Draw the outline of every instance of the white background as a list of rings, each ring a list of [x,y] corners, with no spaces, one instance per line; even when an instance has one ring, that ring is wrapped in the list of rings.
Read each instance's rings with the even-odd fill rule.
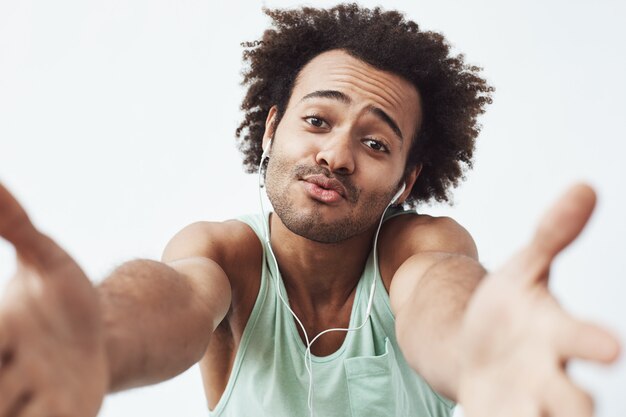
[[[260,7],[294,6],[294,2],[235,0],[224,4],[199,1],[149,0],[123,1],[45,0],[0,0],[0,179],[16,193],[39,226],[57,239],[97,282],[123,261],[139,257],[157,258],[168,239],[182,226],[199,219],[220,220],[258,210],[255,177],[244,174],[233,137],[240,117],[241,41],[257,39],[269,22]],[[625,273],[624,238],[626,234],[623,156],[626,150],[624,127],[626,7],[621,1],[438,1],[385,2],[387,8],[398,8],[426,29],[444,32],[456,50],[465,53],[468,62],[484,66],[487,79],[498,89],[483,123],[474,170],[468,174],[468,180],[455,194],[455,207],[422,207],[421,212],[450,215],[467,227],[477,240],[483,263],[490,269],[500,264],[528,239],[540,214],[568,184],[581,179],[595,186],[600,196],[597,211],[584,235],[558,259],[553,270],[552,288],[563,304],[578,316],[604,323],[626,341]],[[134,416],[205,415],[205,407],[198,370],[194,368],[168,383],[107,397],[100,416]],[[623,359],[610,369],[577,363],[571,369],[576,379],[596,395],[599,417],[623,417],[626,412],[626,374]],[[3,242],[0,246],[0,282],[6,282],[14,267],[12,249]],[[312,4],[323,6],[334,4],[326,1]]]

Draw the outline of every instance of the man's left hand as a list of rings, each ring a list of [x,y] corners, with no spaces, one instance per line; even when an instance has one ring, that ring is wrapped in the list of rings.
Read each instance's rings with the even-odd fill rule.
[[[544,216],[531,243],[511,259],[500,269],[485,277],[470,301],[463,321],[461,340],[462,345],[461,372],[458,388],[458,398],[467,417],[589,417],[593,415],[593,401],[590,395],[574,383],[566,372],[566,364],[572,359],[581,359],[610,364],[619,355],[619,342],[613,335],[598,326],[576,319],[563,310],[548,290],[548,274],[552,260],[580,234],[592,213],[595,203],[595,192],[587,185],[577,185],[569,190]]]

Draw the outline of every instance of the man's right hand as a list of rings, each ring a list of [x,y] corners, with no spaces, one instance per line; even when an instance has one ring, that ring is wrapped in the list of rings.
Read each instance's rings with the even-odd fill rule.
[[[24,210],[10,193],[0,183],[0,235],[15,247],[17,258],[17,270],[0,302],[0,417],[26,417],[61,416],[92,417],[97,414],[109,384],[109,374],[97,293],[85,274],[72,258],[52,240],[35,229]]]

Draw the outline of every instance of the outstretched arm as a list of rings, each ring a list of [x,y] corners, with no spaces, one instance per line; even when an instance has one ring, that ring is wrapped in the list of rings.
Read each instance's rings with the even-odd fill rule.
[[[157,382],[176,375],[196,362],[205,351],[211,333],[226,314],[230,303],[230,286],[224,273],[216,263],[201,255],[202,250],[193,240],[194,227],[182,232],[173,239],[164,255],[164,263],[149,261],[132,261],[117,269],[98,289],[94,288],[78,265],[53,241],[35,228],[24,211],[10,193],[0,185],[0,235],[15,246],[18,263],[17,270],[0,304],[0,416],[41,416],[46,415],[95,416],[107,391]]]
[[[453,400],[457,400],[458,378],[460,370],[460,340],[462,320],[470,298],[486,273],[485,269],[479,264],[477,251],[473,240],[467,231],[449,218],[438,218],[428,224],[427,230],[417,230],[420,236],[428,235],[428,240],[415,249],[415,253],[406,260],[395,273],[390,288],[390,300],[396,319],[396,332],[399,344],[405,357],[412,368],[425,378],[436,391]]]
[[[110,378],[109,390],[113,391],[160,382],[178,375],[200,360],[208,345],[210,336],[227,313],[230,303],[230,287],[225,273],[215,262],[203,257],[186,257],[165,263],[146,260],[131,261],[121,266],[97,288],[100,301],[104,335]]]
[[[594,409],[590,396],[574,384],[565,372],[565,364],[572,359],[583,359],[607,363],[612,361],[618,356],[619,346],[617,339],[600,327],[577,320],[565,312],[551,295],[547,286],[549,268],[553,258],[576,238],[588,220],[595,204],[595,194],[588,186],[580,185],[569,190],[544,216],[531,242],[500,269],[480,278],[484,273],[478,263],[466,254],[451,254],[422,263],[404,265],[396,274],[402,277],[392,295],[403,289],[411,294],[396,305],[398,340],[409,363],[442,393],[461,402],[468,417],[513,415],[527,417],[550,416],[591,416]],[[409,279],[412,268],[423,271],[417,278]]]

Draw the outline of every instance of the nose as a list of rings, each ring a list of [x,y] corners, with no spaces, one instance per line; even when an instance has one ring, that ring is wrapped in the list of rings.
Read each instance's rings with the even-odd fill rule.
[[[339,133],[325,139],[316,156],[316,161],[318,165],[325,166],[332,172],[344,175],[348,175],[353,173],[355,168],[355,163],[351,138],[349,133]]]

